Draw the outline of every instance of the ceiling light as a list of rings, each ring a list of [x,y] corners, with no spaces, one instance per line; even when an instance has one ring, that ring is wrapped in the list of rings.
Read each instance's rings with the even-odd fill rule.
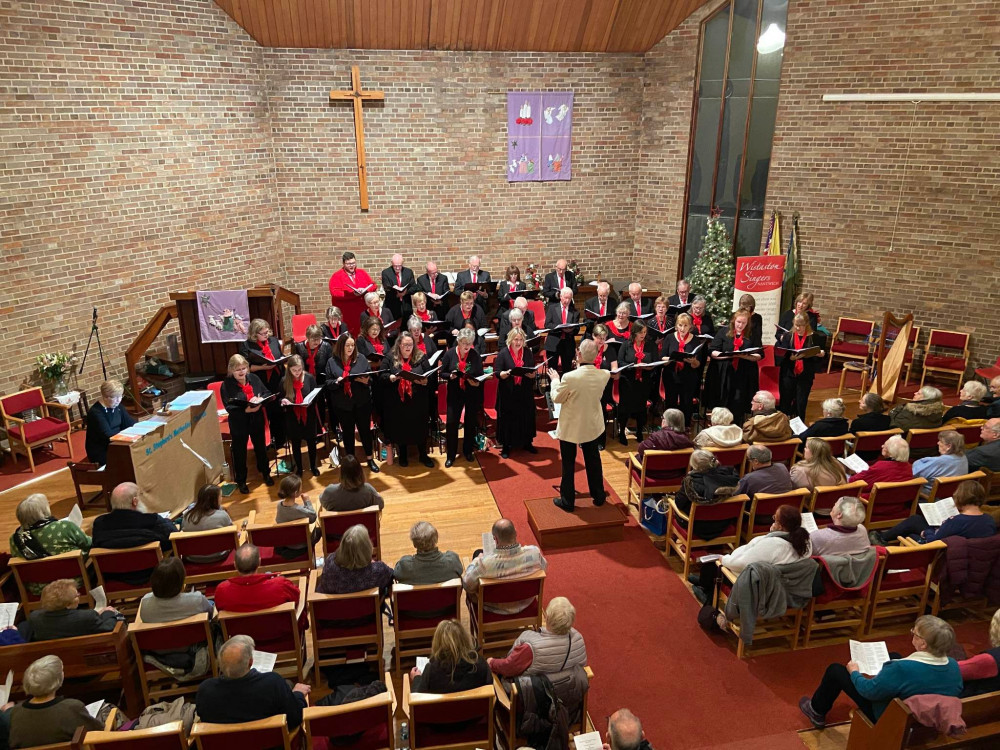
[[[761,54],[770,54],[778,51],[783,48],[785,41],[785,34],[776,23],[772,23],[760,37],[757,43],[757,51]]]

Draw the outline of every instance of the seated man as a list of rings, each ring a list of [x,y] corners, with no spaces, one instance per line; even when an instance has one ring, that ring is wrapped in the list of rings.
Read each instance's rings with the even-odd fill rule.
[[[281,714],[285,715],[289,731],[301,725],[303,708],[307,705],[306,697],[310,691],[310,686],[299,683],[290,689],[284,678],[274,672],[261,673],[252,668],[254,640],[247,635],[238,635],[229,639],[219,650],[218,661],[220,676],[205,680],[198,689],[196,697],[197,715],[202,722],[230,724],[250,722]]]
[[[92,548],[129,549],[157,541],[164,552],[171,550],[170,535],[178,530],[170,520],[155,513],[146,512],[142,509],[139,488],[134,482],[124,482],[113,489],[109,500],[111,511],[94,519],[92,535]],[[143,570],[109,574],[111,578],[132,585],[142,585],[147,583],[152,572],[152,568]]]
[[[791,491],[795,489],[788,469],[783,463],[773,464],[771,451],[766,446],[758,445],[751,445],[747,452],[747,472],[739,482],[737,494],[746,494],[752,499],[756,493],[782,493]]]
[[[809,437],[835,437],[849,433],[849,421],[844,417],[845,409],[844,402],[839,398],[831,398],[822,401],[822,409],[823,417],[817,420],[804,431],[796,435],[804,444]]]
[[[18,625],[18,630],[24,641],[41,641],[90,635],[113,631],[118,618],[118,612],[113,607],[106,607],[100,610],[86,609],[79,609],[80,599],[76,582],[71,579],[59,579],[46,585],[41,594],[41,608],[33,611],[28,618]]]
[[[246,612],[253,612],[279,605],[286,602],[298,602],[300,598],[300,591],[298,586],[288,579],[273,573],[257,573],[260,563],[259,549],[254,545],[245,542],[235,552],[234,565],[240,576],[221,582],[216,589],[215,604],[219,611]]]
[[[969,472],[974,472],[980,469],[987,469],[994,472],[1000,472],[1000,418],[992,418],[982,425],[980,434],[981,442],[979,446],[966,454]]]
[[[816,556],[839,555],[850,555],[862,553],[868,550],[870,546],[867,532],[862,523],[865,519],[866,509],[856,497],[846,496],[837,500],[830,513],[831,525],[811,532],[812,554]]]
[[[533,545],[523,545],[518,544],[516,528],[510,520],[501,518],[492,526],[492,533],[496,546],[496,552],[485,554],[479,549],[463,575],[463,584],[470,602],[474,602],[479,589],[480,578],[501,579],[522,577],[547,568],[547,562],[538,547]],[[500,614],[515,614],[522,611],[530,605],[533,599],[507,603],[500,606],[487,606],[486,610]]]
[[[678,450],[693,447],[692,442],[685,429],[685,421],[683,413],[678,409],[666,409],[663,413],[660,430],[653,432],[639,444],[637,451],[638,457],[642,458],[646,450]],[[659,472],[655,471],[647,471],[647,477],[660,481],[684,476],[685,471],[683,468],[676,471]]]
[[[609,750],[652,750],[651,745],[645,737],[640,720],[627,708],[621,708],[608,718],[607,741],[605,747]]]
[[[752,398],[750,415],[743,425],[743,439],[745,443],[762,442],[778,442],[792,438],[792,433],[787,415],[777,410],[775,398],[771,392],[766,390],[760,390]]]
[[[983,401],[988,402],[987,409],[987,418],[991,418],[1000,417],[1000,376],[996,376],[990,381],[989,388],[991,396]]]
[[[419,521],[410,529],[410,539],[416,551],[416,555],[404,555],[397,563],[394,570],[394,579],[400,583],[415,585],[435,584],[461,577],[463,570],[459,556],[453,551],[441,552],[438,548],[438,533],[435,527],[428,522]]]

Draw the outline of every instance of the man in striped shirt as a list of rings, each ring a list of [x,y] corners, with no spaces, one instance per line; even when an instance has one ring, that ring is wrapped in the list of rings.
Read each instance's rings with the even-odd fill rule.
[[[496,579],[520,578],[547,568],[547,562],[538,547],[531,545],[520,545],[517,540],[517,532],[511,520],[501,518],[492,526],[492,534],[496,547],[496,551],[486,554],[480,549],[463,575],[463,584],[471,603],[475,603],[481,578]],[[530,606],[534,598],[494,605],[484,605],[485,610],[499,614],[515,614]]]

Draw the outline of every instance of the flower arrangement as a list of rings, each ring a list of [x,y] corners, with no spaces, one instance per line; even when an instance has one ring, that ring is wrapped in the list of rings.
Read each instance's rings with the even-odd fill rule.
[[[539,265],[531,262],[526,268],[524,276],[524,279],[527,289],[541,289],[543,280]]]
[[[47,380],[56,381],[64,379],[72,370],[77,361],[76,354],[72,353],[68,355],[62,352],[44,354],[36,357],[36,368],[40,375]]]
[[[574,274],[575,279],[578,286],[582,285],[586,283],[585,279],[578,262],[575,258],[570,258],[567,263],[567,269]]]

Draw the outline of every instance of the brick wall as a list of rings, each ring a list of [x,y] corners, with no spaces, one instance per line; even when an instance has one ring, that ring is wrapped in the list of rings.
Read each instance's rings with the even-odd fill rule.
[[[124,376],[124,350],[172,291],[200,287],[240,287],[280,278],[280,253],[261,49],[210,0],[154,0],[93,3],[46,0],[39,2],[0,2],[0,218],[0,248],[4,278],[0,288],[0,333],[6,353],[0,375],[0,392],[11,392],[33,376],[34,356],[47,351],[83,349],[89,333],[92,305],[100,308],[102,341],[111,374]],[[92,391],[102,377],[95,350],[80,383]]]
[[[630,273],[638,170],[638,128],[642,105],[642,57],[633,55],[270,50],[265,50],[288,285],[304,295],[306,309],[321,311],[329,304],[328,278],[340,265],[340,253],[350,248],[372,276],[387,266],[393,252],[403,252],[406,264],[420,274],[427,260],[436,260],[441,270],[460,271],[471,253],[481,254],[483,266],[499,279],[506,264],[551,263],[561,255],[578,258],[586,276],[625,277]],[[570,182],[508,183],[506,179],[506,94],[508,90],[573,90],[575,95],[572,178]],[[329,105],[328,91],[348,87],[351,64],[359,65],[364,88],[385,90],[385,103],[363,105],[371,210],[367,215],[359,211],[353,123],[350,105]]]

